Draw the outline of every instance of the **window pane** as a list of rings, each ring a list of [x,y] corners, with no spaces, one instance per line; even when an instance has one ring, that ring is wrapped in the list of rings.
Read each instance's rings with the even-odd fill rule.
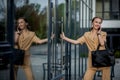
[[[102,13],[96,13],[96,16],[102,17]]]
[[[111,14],[111,18],[114,19],[120,19],[120,10],[119,6],[120,8],[119,4],[119,0],[112,0],[112,4],[111,2],[112,6],[112,7],[111,11],[112,9]]]
[[[116,20],[120,19],[120,6],[119,5],[120,1],[118,0],[96,0],[96,15],[99,16],[100,16],[104,19],[112,19]]]
[[[0,41],[5,41],[6,39],[6,8],[7,10],[6,6],[7,8],[6,4],[6,0],[1,0],[0,3]]]
[[[104,13],[104,19],[110,19],[109,11],[108,13],[106,13],[108,12]]]
[[[111,15],[112,20],[113,19],[117,19],[115,20],[120,19],[120,13],[118,12],[112,12]]]
[[[104,11],[110,11],[110,0],[104,0]]]
[[[112,11],[119,11],[119,0],[112,0]]]
[[[96,12],[102,12],[102,0],[96,0]]]

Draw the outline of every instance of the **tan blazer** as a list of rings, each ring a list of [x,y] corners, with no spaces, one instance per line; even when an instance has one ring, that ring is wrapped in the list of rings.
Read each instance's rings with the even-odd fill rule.
[[[98,37],[97,37],[93,39],[91,38],[92,37],[92,32],[90,31],[89,32],[85,32],[83,36],[78,39],[79,40],[79,42],[81,44],[85,43],[87,46],[89,51],[89,54],[88,54],[88,65],[87,66],[88,68],[94,68],[94,67],[92,67],[92,62],[91,61],[92,59],[91,59],[91,51],[93,51],[97,49],[97,46],[98,46],[99,42],[98,42]],[[102,31],[101,31],[101,35],[103,37],[103,39],[105,39],[106,40],[107,33]],[[105,46],[100,46],[100,49],[105,49]],[[95,69],[96,69],[96,68]]]
[[[38,43],[39,39],[40,40],[35,34],[35,32],[29,31],[25,31],[27,32],[23,33],[19,36],[17,46],[16,44],[15,48],[18,48],[18,45],[20,49],[25,50],[26,55],[29,55],[29,51],[30,47],[32,44],[33,43]]]

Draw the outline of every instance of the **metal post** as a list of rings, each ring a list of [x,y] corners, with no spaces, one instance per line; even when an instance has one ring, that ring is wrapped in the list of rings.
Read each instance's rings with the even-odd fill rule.
[[[52,29],[51,31],[52,27],[52,14],[51,10],[52,12],[51,7],[52,7],[51,0],[48,0],[48,71],[47,75],[48,73],[47,77],[48,76],[47,80],[51,80],[51,73],[50,75],[51,67],[50,69],[51,63],[51,33]]]
[[[58,0],[55,0],[55,5],[54,12],[54,16],[55,28],[55,35],[56,33],[55,37],[56,35],[55,42],[55,62],[54,60],[55,66],[56,66],[57,61],[56,63],[58,52],[57,53],[58,50],[57,49],[58,45],[57,47],[58,34],[57,35],[58,31],[58,27],[57,29],[58,25],[57,27],[58,23],[58,19],[57,10],[58,4]],[[56,72],[56,67],[55,68],[55,77],[57,73]]]
[[[68,43],[66,41],[65,46],[65,80],[69,80],[68,75]],[[66,12],[65,16],[66,14],[65,22],[66,20],[66,26],[65,24],[66,29],[65,30],[67,31],[65,31],[68,36],[68,0],[66,0]]]
[[[13,48],[14,42],[14,38],[13,40],[14,36],[14,0],[7,0],[7,37],[8,43],[9,41]]]
[[[77,22],[76,18],[77,20],[76,15],[77,9],[76,11],[77,6],[76,8],[77,3],[76,2],[78,1],[74,0],[74,37],[76,40],[76,33],[77,23],[76,20]],[[77,55],[76,49],[77,51],[76,46],[75,44],[74,47],[74,79],[76,80],[76,67],[77,57],[76,53]]]
[[[11,46],[12,47],[12,51],[13,51],[14,41],[13,37],[14,39],[14,0],[7,0],[7,39]],[[10,80],[14,80],[14,76],[13,65],[13,57],[11,52],[10,61]]]
[[[78,60],[79,58],[78,62],[79,66],[78,64],[78,74],[80,78],[80,70],[81,72],[80,67],[81,67],[80,64],[80,44],[79,46],[79,52],[78,50],[79,54],[79,56]],[[81,0],[79,0],[79,26],[80,26],[81,20],[80,21],[81,17],[80,14],[81,10],[80,12],[81,8]],[[80,27],[78,28],[81,29]],[[79,35],[80,35],[80,34],[79,33]]]
[[[71,1],[73,0],[70,0],[68,3],[68,9],[69,13],[67,14],[69,14],[68,19],[69,17],[68,21],[68,25],[70,30],[69,29],[70,33],[69,31],[69,37],[73,36],[72,35],[72,33],[73,27],[72,29],[73,26],[71,24],[72,10],[71,5],[72,7],[71,3],[73,3]],[[68,51],[69,55],[69,80],[71,80],[71,65],[72,67],[71,62],[71,58],[72,60],[71,55],[71,43],[69,43],[69,48],[68,46],[69,50],[69,53]]]

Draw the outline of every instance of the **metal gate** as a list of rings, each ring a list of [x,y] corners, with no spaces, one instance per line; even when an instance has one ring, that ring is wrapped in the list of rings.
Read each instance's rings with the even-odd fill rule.
[[[92,0],[61,0],[64,2],[60,4],[60,0],[48,0],[48,27],[49,25],[48,32],[48,63],[43,65],[47,65],[48,75],[47,80],[77,80],[81,78],[82,78],[86,69],[87,51],[86,45],[81,46],[79,45],[74,45],[64,41],[60,39],[60,36],[59,36],[62,31],[64,31],[65,35],[70,38],[75,39],[76,39],[82,35],[83,35],[84,32],[89,30],[89,25],[92,23],[90,22],[93,12],[93,8],[92,10],[93,4]],[[55,34],[55,36],[54,40],[51,40],[51,34]]]

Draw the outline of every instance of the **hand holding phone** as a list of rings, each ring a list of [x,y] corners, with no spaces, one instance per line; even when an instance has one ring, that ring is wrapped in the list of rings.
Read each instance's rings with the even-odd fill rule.
[[[101,30],[101,27],[99,27],[97,34],[100,34]]]
[[[17,32],[20,36],[21,33],[21,30],[18,26],[17,31]]]

